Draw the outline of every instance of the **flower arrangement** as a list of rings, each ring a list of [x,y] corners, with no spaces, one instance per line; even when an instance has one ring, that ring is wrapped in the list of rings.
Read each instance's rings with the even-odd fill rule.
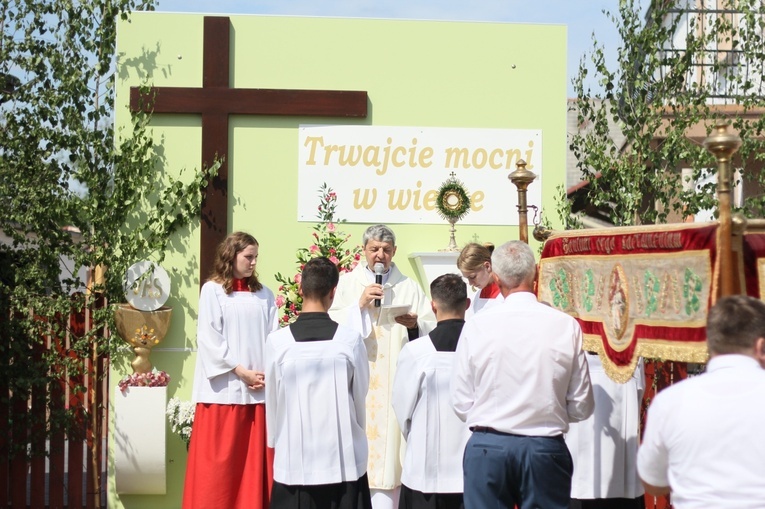
[[[195,412],[195,404],[190,401],[183,401],[174,397],[168,401],[166,412],[171,428],[172,432],[176,433],[184,442],[188,451]]]
[[[170,376],[164,371],[154,371],[143,373],[134,373],[125,377],[118,382],[118,386],[121,391],[124,392],[130,387],[165,387],[169,384]]]
[[[361,258],[361,247],[346,248],[345,243],[351,237],[337,230],[337,224],[344,221],[335,217],[337,202],[337,194],[324,183],[319,190],[320,202],[317,216],[320,222],[313,228],[313,243],[307,248],[301,248],[297,250],[297,258],[298,270],[294,277],[287,277],[278,272],[275,278],[280,284],[276,302],[277,307],[284,310],[279,315],[279,322],[282,327],[289,325],[296,319],[302,308],[302,299],[298,292],[303,267],[310,259],[323,256],[337,265],[341,274],[353,270]]]

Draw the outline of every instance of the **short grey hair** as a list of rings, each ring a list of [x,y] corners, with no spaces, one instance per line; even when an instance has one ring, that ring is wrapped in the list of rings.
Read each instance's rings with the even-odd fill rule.
[[[532,284],[536,274],[536,262],[531,248],[524,242],[517,240],[513,240],[506,243],[495,249],[492,254],[492,269],[505,286],[509,289],[513,289],[518,287],[525,283]]]
[[[395,235],[391,229],[385,225],[380,224],[371,226],[364,232],[362,239],[362,246],[365,247],[370,239],[380,242],[384,242],[389,243],[394,246],[396,245],[396,240]]]
[[[708,314],[706,331],[708,350],[714,354],[725,354],[746,353],[753,348],[760,337],[765,337],[765,303],[758,299],[743,295],[735,295],[722,298],[711,308]]]

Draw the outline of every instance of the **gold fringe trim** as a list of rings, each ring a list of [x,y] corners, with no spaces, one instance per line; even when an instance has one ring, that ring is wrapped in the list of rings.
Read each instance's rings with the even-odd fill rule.
[[[585,350],[597,353],[603,366],[605,372],[610,379],[617,383],[623,384],[631,379],[637,364],[638,356],[636,355],[632,358],[629,365],[625,366],[617,366],[607,355],[603,347],[602,340],[599,335],[589,334],[583,334],[583,346]]]
[[[635,369],[639,357],[682,362],[705,363],[709,360],[706,342],[689,344],[684,344],[665,340],[643,339],[638,340],[638,344],[629,365],[625,366],[618,366],[608,357],[604,349],[601,336],[596,334],[583,334],[583,345],[584,349],[598,354],[608,377],[617,383],[625,383],[630,380]]]
[[[638,354],[646,358],[683,362],[706,363],[709,358],[706,341],[688,344],[665,340],[649,339],[642,339],[638,341],[638,345],[636,350]]]

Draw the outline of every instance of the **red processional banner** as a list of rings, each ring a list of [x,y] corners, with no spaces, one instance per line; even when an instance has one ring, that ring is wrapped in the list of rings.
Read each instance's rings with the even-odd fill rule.
[[[746,287],[746,294],[765,300],[765,233],[746,233],[743,237],[743,247],[742,251],[744,279]]]
[[[717,289],[718,276],[716,251],[718,228],[717,223],[647,226],[561,232],[550,237],[545,244],[539,266],[538,299],[575,317],[582,327],[585,349],[599,354],[608,375],[617,382],[625,382],[631,377],[639,357],[690,362],[706,362],[707,354],[705,329],[707,313]],[[750,247],[750,256],[760,256],[765,270],[765,235],[757,237],[757,250]],[[759,288],[765,288],[765,280],[760,269],[755,275],[749,275],[758,286],[755,295],[761,295]]]

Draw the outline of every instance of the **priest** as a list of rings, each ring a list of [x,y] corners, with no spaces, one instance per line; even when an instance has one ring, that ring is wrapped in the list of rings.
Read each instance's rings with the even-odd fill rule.
[[[350,326],[360,332],[364,340],[369,358],[370,382],[366,405],[366,429],[369,446],[369,458],[368,473],[374,509],[394,509],[398,507],[401,467],[400,457],[401,433],[390,400],[394,374],[399,352],[406,342],[429,333],[435,326],[435,317],[431,311],[430,302],[418,283],[404,276],[392,261],[397,249],[394,232],[384,224],[368,227],[362,238],[364,259],[352,272],[341,275],[333,306],[329,311],[332,319]]]

